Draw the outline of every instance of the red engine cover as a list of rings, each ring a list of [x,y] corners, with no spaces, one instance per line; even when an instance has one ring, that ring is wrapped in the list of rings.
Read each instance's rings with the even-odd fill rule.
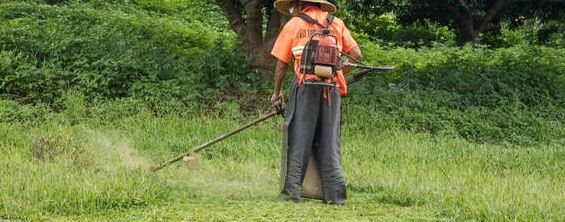
[[[332,66],[336,66],[338,61],[339,51],[335,44],[335,43],[327,41],[320,41],[316,49],[316,51],[314,59],[314,63],[316,64],[320,64]]]

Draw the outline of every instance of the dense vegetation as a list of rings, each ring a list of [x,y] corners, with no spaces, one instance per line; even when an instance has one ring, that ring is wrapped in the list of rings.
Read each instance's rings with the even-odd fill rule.
[[[527,18],[524,26],[512,27],[504,22],[500,35],[488,37],[484,42],[493,44],[474,47],[456,45],[456,31],[436,23],[402,24],[394,12],[354,19],[348,8],[340,8],[339,15],[347,18],[364,54],[364,62],[375,65],[395,65],[396,71],[373,76],[351,86],[343,105],[343,145],[345,170],[352,203],[339,209],[310,202],[298,206],[273,200],[277,184],[280,119],[275,119],[203,153],[204,169],[189,173],[178,165],[158,175],[148,174],[147,167],[203,142],[262,113],[270,111],[271,76],[251,68],[238,38],[231,30],[219,6],[210,1],[192,0],[65,0],[55,1],[27,0],[0,2],[0,202],[0,219],[40,220],[57,217],[63,220],[112,219],[117,215],[134,220],[185,219],[252,220],[308,217],[313,220],[338,220],[352,217],[371,220],[377,218],[428,220],[561,220],[565,218],[563,184],[565,168],[565,50],[559,37],[538,45],[532,30],[540,25],[535,18]],[[225,201],[238,206],[223,214]],[[307,211],[331,212],[327,214],[314,214]]]
[[[234,97],[256,102],[253,96],[262,96],[265,102],[269,88],[262,74],[247,68],[245,57],[235,37],[229,30],[218,6],[200,1],[86,1],[71,1],[57,5],[28,2],[14,1],[1,4],[0,69],[2,76],[0,98],[17,101],[22,104],[45,104],[55,111],[66,109],[61,99],[68,92],[83,94],[86,102],[133,98],[150,105],[155,112],[160,113],[164,107],[174,107],[178,110],[190,109],[197,110]],[[522,44],[507,48],[495,49],[441,46],[445,43],[415,50],[378,45],[362,33],[358,37],[368,62],[377,65],[396,65],[396,71],[383,78],[375,78],[352,90],[350,104],[363,105],[368,112],[378,111],[382,118],[393,120],[382,125],[400,125],[405,129],[431,132],[435,134],[459,136],[478,142],[524,144],[547,143],[563,137],[565,76],[564,49]],[[444,33],[423,42],[453,38],[448,29],[440,29]],[[373,24],[377,27],[391,27],[392,21]],[[393,33],[403,33],[404,28],[395,28]],[[5,122],[17,117],[7,116]],[[201,13],[197,8],[207,9]]]
[[[207,20],[208,16],[205,11],[195,15],[198,8],[204,8],[205,3],[200,1],[183,1],[187,4],[168,5],[164,3],[140,1],[136,4],[124,4],[128,1],[112,3],[101,1],[93,1],[89,3],[75,2],[58,6],[15,1],[0,5],[1,21],[0,43],[2,82],[0,93],[4,98],[17,100],[26,103],[46,103],[60,109],[59,99],[65,92],[74,91],[88,96],[88,100],[97,99],[135,97],[151,103],[179,101],[186,105],[203,98],[208,98],[218,92],[231,88],[246,86],[254,76],[248,75],[245,60],[238,52],[237,46],[232,38],[226,38],[230,34],[220,30],[214,20]]]
[[[397,71],[393,72],[391,77],[369,79],[359,86],[352,87],[350,104],[363,105],[369,114],[376,111],[384,116],[395,119],[394,123],[409,129],[430,132],[443,135],[448,134],[461,136],[472,141],[495,143],[504,141],[514,144],[549,143],[554,139],[563,138],[565,84],[564,80],[565,66],[564,60],[565,50],[536,46],[520,46],[496,50],[486,49],[439,47],[416,50],[399,48],[384,50],[367,43],[366,58],[376,64],[393,64],[397,66]]]

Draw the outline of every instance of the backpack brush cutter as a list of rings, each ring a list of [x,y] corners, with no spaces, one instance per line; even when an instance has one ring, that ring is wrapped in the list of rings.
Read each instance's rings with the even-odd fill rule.
[[[270,112],[264,116],[245,124],[240,127],[218,137],[206,143],[196,147],[191,150],[176,157],[160,164],[159,166],[152,167],[152,171],[156,172],[172,164],[181,160],[192,161],[197,161],[195,154],[214,144],[234,135],[248,128],[266,120],[272,117],[280,114],[281,116],[284,112],[284,108],[280,105],[275,107],[275,111]],[[366,69],[366,70],[355,73],[349,76],[346,80],[347,84],[351,84],[376,71],[389,71],[395,68],[391,66],[385,66],[377,67],[367,66],[360,63],[354,64],[342,62],[342,64],[348,67],[356,67]],[[189,162],[189,166],[191,165]]]
[[[302,79],[302,83],[310,85],[317,85],[325,87],[336,87],[335,77],[342,68],[349,67],[367,69],[353,74],[346,80],[346,84],[350,84],[359,80],[365,76],[375,71],[387,71],[395,69],[391,66],[373,67],[364,64],[348,54],[340,52],[338,45],[338,38],[333,34],[329,28],[334,18],[332,14],[327,17],[327,25],[323,26],[315,20],[304,14],[300,14],[298,17],[309,23],[319,26],[323,32],[316,32],[311,35],[305,46],[301,57],[300,72],[303,73]],[[151,169],[155,172],[171,164],[183,159],[187,161],[189,166],[196,166],[191,162],[199,162],[195,154],[212,145],[276,115],[285,113],[281,103],[275,106],[275,110],[234,130],[216,138],[157,166]],[[315,75],[315,78],[306,79],[306,74]]]

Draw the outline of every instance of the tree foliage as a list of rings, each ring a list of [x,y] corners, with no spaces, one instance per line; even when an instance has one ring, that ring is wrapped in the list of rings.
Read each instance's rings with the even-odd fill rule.
[[[433,0],[353,0],[340,2],[348,9],[357,12],[354,16],[358,16],[364,19],[371,19],[372,15],[377,15],[392,11],[396,14],[401,24],[406,24],[422,23],[428,21],[438,22],[439,24],[448,26],[457,31],[458,39],[460,43],[470,42],[474,43],[478,43],[480,35],[486,33],[495,33],[500,31],[501,21],[506,20],[511,21],[515,24],[526,18],[538,18],[544,22],[552,23],[549,21],[559,20],[563,21],[565,17],[565,1],[557,0],[546,0],[542,1],[526,0],[451,0],[447,1]],[[549,24],[547,28],[557,32],[554,24]]]

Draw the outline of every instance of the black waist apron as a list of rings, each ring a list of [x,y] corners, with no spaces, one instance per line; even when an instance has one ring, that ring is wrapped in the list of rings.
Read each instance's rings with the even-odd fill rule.
[[[341,114],[340,107],[341,97],[337,87],[326,87],[307,85],[297,86],[297,77],[294,77],[290,92],[285,114],[283,133],[283,143],[281,153],[281,196],[295,200],[299,200],[303,197],[322,199],[327,203],[340,204],[346,203],[346,188],[342,170],[340,147],[340,134]],[[311,159],[315,159],[314,163],[309,163]]]

